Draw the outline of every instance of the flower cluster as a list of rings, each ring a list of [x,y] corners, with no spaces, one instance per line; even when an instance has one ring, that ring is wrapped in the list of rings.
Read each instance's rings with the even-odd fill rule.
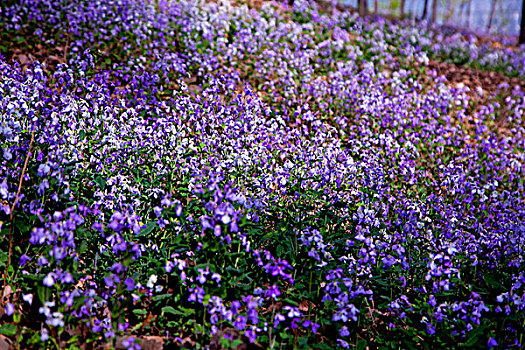
[[[357,16],[353,13],[307,1],[295,1],[293,6],[265,1],[260,9],[220,2],[111,0],[75,1],[7,1],[0,6],[0,33],[12,42],[0,58],[0,265],[6,278],[0,330],[24,348],[114,344],[137,349],[146,336],[154,335],[177,347],[235,347],[244,342],[266,347],[426,347],[430,348],[522,346],[524,331],[525,156],[524,91],[501,90],[499,96],[452,86],[428,62],[453,57],[490,71],[505,68],[508,75],[523,76],[523,54],[415,25]]]

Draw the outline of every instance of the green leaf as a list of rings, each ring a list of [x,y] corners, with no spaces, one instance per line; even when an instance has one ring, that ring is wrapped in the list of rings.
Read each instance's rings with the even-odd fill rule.
[[[235,268],[230,266],[226,266],[225,270],[229,272],[233,272],[240,273],[243,271],[239,269],[237,269]]]
[[[99,186],[103,191],[105,188],[106,182],[101,176],[97,176],[95,177],[95,181]]]
[[[147,313],[146,310],[142,309],[134,309],[132,312],[136,315],[145,315]]]
[[[77,250],[78,253],[81,254],[82,254],[87,251],[88,247],[87,243],[84,239]]]
[[[67,342],[67,344],[72,344],[70,345],[75,346],[80,337],[80,335],[78,334],[76,334],[70,338]],[[71,349],[72,349],[72,347],[68,348]],[[76,348],[78,347],[73,347]]]
[[[297,301],[293,300],[289,298],[283,298],[285,299],[280,299],[284,302],[290,305],[294,306],[298,306],[298,305]]]
[[[171,314],[179,316],[189,316],[195,314],[195,310],[191,309],[188,309],[183,307],[179,307],[179,310],[176,309],[170,306],[166,306],[161,309],[162,312]]]
[[[358,341],[356,345],[356,349],[359,350],[363,350],[367,348],[367,344],[366,340],[362,339],[358,340]]]
[[[188,316],[191,315],[195,314],[195,311],[196,310],[187,308],[181,307],[178,308],[184,312],[184,315]]]
[[[154,300],[152,301],[157,301],[166,299],[172,296],[172,294],[163,294],[161,295],[157,295],[152,298]]]
[[[497,289],[504,289],[504,287],[498,280],[495,276],[489,273],[487,273],[483,275],[483,280],[491,287]]]
[[[309,338],[306,336],[302,337],[299,337],[298,340],[298,346],[301,348],[308,348],[308,342]]]
[[[242,344],[243,344],[243,340],[239,339],[237,339],[233,341],[230,346],[232,347],[230,348],[235,348]]]
[[[37,289],[37,294],[39,298],[42,303],[43,304],[46,300],[46,294],[47,287],[43,286],[38,286]]]
[[[145,228],[141,229],[141,231],[136,235],[139,236],[145,236],[152,232],[155,228],[157,226],[156,222],[152,221],[153,222],[149,222]]]
[[[471,348],[475,346],[479,341],[479,337],[482,336],[485,330],[485,327],[481,326],[476,329],[468,333],[468,341],[460,345],[463,347]],[[480,345],[479,343],[478,346]]]
[[[183,315],[184,313],[180,311],[179,311],[174,308],[170,306],[165,306],[167,307],[164,307],[160,310],[164,313],[168,313],[176,315]]]
[[[30,232],[32,228],[32,225],[24,221],[22,222],[17,221],[16,223],[15,221],[15,225],[20,231],[21,232]]]
[[[14,336],[16,334],[17,330],[17,326],[14,324],[5,324],[1,326],[0,327],[0,334],[10,337]]]
[[[223,338],[225,337],[220,337],[220,339],[221,347],[225,349],[229,349],[230,347],[230,343],[229,339]]]

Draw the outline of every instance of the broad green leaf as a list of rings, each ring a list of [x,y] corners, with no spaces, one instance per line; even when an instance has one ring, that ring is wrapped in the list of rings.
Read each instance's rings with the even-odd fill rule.
[[[149,234],[154,230],[157,225],[156,222],[152,221],[150,222],[149,222],[145,228],[141,229],[141,231],[136,235],[139,236],[145,236]]]
[[[157,295],[152,298],[154,300],[152,301],[156,301],[163,300],[169,298],[173,296],[172,294],[164,294],[160,295]]]
[[[97,176],[95,177],[95,181],[99,186],[103,191],[105,188],[106,182],[101,176]]]
[[[5,324],[1,326],[0,327],[0,334],[10,337],[14,336],[16,334],[17,330],[17,326],[14,324]]]
[[[145,315],[147,313],[146,310],[142,309],[134,309],[132,312],[136,315]]]
[[[184,315],[184,313],[180,311],[179,311],[174,308],[170,306],[165,306],[167,307],[164,307],[160,310],[164,313],[168,313],[176,315]]]

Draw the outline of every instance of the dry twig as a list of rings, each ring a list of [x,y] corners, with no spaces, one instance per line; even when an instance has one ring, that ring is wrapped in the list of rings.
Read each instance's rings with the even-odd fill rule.
[[[31,150],[34,140],[35,129],[35,125],[33,125],[32,130],[31,138],[26,157],[22,171],[19,181],[17,192],[13,203],[10,209],[10,217],[9,242],[8,257],[6,265],[4,283],[3,281],[3,286],[2,290],[4,291],[7,285],[8,270],[10,266],[13,246],[13,239],[12,237],[14,225],[14,211],[19,198],[23,182],[23,180],[27,167],[28,162],[31,155]]]

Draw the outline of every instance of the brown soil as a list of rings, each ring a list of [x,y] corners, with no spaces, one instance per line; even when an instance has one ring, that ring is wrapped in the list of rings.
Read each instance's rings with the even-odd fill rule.
[[[465,86],[470,88],[471,91],[475,91],[476,87],[480,87],[490,95],[497,93],[503,88],[512,89],[520,88],[525,90],[525,81],[515,77],[511,78],[498,72],[480,70],[464,66],[458,66],[452,63],[442,62],[431,60],[428,65],[429,70],[435,69],[438,75],[445,75],[448,81],[452,86],[457,87]]]

